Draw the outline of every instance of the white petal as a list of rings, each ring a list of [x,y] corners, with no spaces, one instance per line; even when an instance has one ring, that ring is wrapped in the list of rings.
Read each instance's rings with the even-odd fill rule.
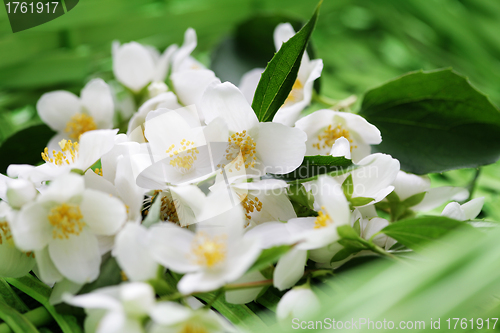
[[[68,295],[67,294],[63,296],[64,301],[69,304],[77,307],[81,307],[87,309],[96,309],[119,310],[121,309],[121,305],[119,301],[108,295],[94,292],[86,294],[74,296]]]
[[[173,57],[173,66],[172,71],[174,73],[180,70],[183,63],[189,56],[196,47],[197,43],[197,38],[195,30],[189,27],[185,32],[183,45],[180,47]]]
[[[420,176],[400,171],[397,175],[396,179],[393,183],[395,193],[397,194],[401,201],[403,201],[408,198],[416,194],[428,191],[430,188],[431,184],[430,180],[428,176]]]
[[[9,181],[8,186],[6,193],[8,201],[11,206],[15,208],[20,208],[25,204],[35,199],[38,192],[35,188],[33,183],[29,181],[22,179],[14,179]]]
[[[111,128],[113,124],[112,124],[114,109],[113,99],[110,88],[103,80],[98,78],[99,79],[94,79],[87,83],[81,92],[81,101],[82,105],[92,117],[96,123],[97,128],[104,129]]]
[[[62,280],[63,276],[56,267],[50,256],[49,252],[48,247],[43,248],[45,249],[39,251],[35,251],[35,258],[37,265],[38,269],[39,277],[44,283],[48,284],[52,284]]]
[[[345,137],[340,137],[342,138],[337,139],[333,145],[331,151],[330,150],[330,155],[336,157],[344,157],[348,159],[351,159],[350,143],[349,142]]]
[[[190,248],[194,237],[194,233],[176,226],[168,222],[167,223],[153,226],[150,229],[149,249],[151,254],[156,261],[166,267],[180,273],[192,272],[197,270],[198,266],[191,261],[190,254],[191,250]]]
[[[52,289],[49,300],[49,304],[55,305],[61,303],[66,299],[70,298],[81,290],[84,284],[75,283],[67,279],[63,279],[62,281],[56,283]]]
[[[460,206],[461,205],[456,202],[452,202],[447,205],[446,205],[441,214],[441,216],[449,217],[450,218],[461,221],[465,221],[466,219],[465,213],[463,211]]]
[[[260,292],[262,291],[263,287],[258,287],[256,288],[251,288],[239,290],[229,291],[225,293],[226,302],[234,304],[245,304],[251,302],[256,299]],[[253,271],[232,282],[236,284],[241,283],[245,283],[262,281],[267,279],[258,271]]]
[[[465,200],[468,196],[469,192],[465,189],[460,187],[438,187],[429,189],[423,200],[417,205],[412,207],[413,210],[418,211],[426,211],[431,210],[441,205],[447,201],[452,200],[461,201]]]
[[[171,302],[159,302],[153,309],[150,314],[152,320],[156,323],[160,325],[171,326],[188,320],[191,316],[191,312],[188,308],[177,303]]]
[[[289,39],[295,35],[295,31],[291,24],[289,23],[280,23],[275,29],[273,35],[274,42],[276,50],[278,50],[281,48],[282,44],[289,40]]]
[[[155,74],[154,72],[153,80],[162,82],[165,81],[167,74],[169,70],[169,66],[171,62],[174,55],[178,48],[177,45],[170,45],[163,53],[159,58],[157,62],[156,69]]]
[[[62,275],[74,282],[79,283],[86,283],[94,281],[98,277],[101,260],[97,240],[95,236],[84,229],[79,235],[73,235],[68,239],[53,239],[49,245],[49,253],[55,265]]]
[[[185,105],[195,104],[198,105],[204,92],[211,82],[217,79],[213,71],[206,69],[201,70],[190,70],[173,73],[170,77],[174,86],[176,94],[181,102]]]
[[[51,208],[37,202],[33,202],[25,205],[21,210],[15,219],[10,225],[11,230],[16,246],[25,251],[42,250],[49,242],[52,238],[52,227],[49,222],[47,217]]]
[[[41,200],[46,201],[53,201],[61,203],[71,200],[74,197],[79,196],[83,193],[84,189],[84,178],[74,173],[70,173],[61,176],[51,182],[47,189],[44,192],[41,197]]]
[[[479,214],[481,211],[484,204],[484,197],[480,197],[480,198],[473,199],[466,203],[462,205],[461,206],[462,210],[464,211],[466,220],[470,220],[476,218]]]
[[[251,266],[255,262],[259,256],[262,250],[261,249],[260,241],[256,239],[250,239],[244,238],[239,240],[233,241],[233,244],[229,244],[228,251],[227,266],[228,270],[225,275],[225,282],[232,282],[237,279],[241,277]]]
[[[113,71],[117,80],[137,93],[153,79],[155,68],[154,60],[150,53],[146,48],[139,44],[134,42],[133,42],[122,45],[113,56]]]
[[[83,133],[80,137],[79,144],[79,156],[77,161],[74,166],[74,167],[84,171],[91,166],[106,153],[112,149],[114,145],[114,138],[118,131],[117,129],[104,129],[102,130],[96,130]]]
[[[264,123],[259,123],[256,128],[250,134],[256,143],[257,159],[262,162],[266,173],[285,174],[295,170],[302,163],[306,148],[305,144],[307,137],[303,131],[297,128],[291,128],[281,124],[268,122]]]
[[[310,288],[299,287],[291,290],[284,295],[283,296],[277,306],[276,314],[279,321],[285,323],[293,318],[298,318],[301,320],[313,319],[317,315],[321,308],[321,305],[318,298]]]
[[[176,207],[177,214],[181,226],[186,226],[198,222],[197,217],[199,217],[201,213],[206,200],[204,193],[196,186],[192,185],[183,186],[171,187],[170,191],[173,199],[179,202],[179,207]]]
[[[204,271],[199,272],[186,274],[182,277],[177,286],[179,292],[185,295],[190,294],[194,292],[207,292],[215,290],[221,287],[225,284],[224,276],[217,274],[210,274]]]
[[[37,110],[40,117],[47,125],[57,132],[63,132],[65,129],[68,122],[74,114],[81,112],[81,106],[79,98],[75,95],[67,91],[54,91],[43,95],[37,102]]]
[[[244,74],[241,79],[239,86],[240,90],[245,97],[248,103],[251,104],[253,100],[254,95],[262,74],[264,70],[263,68],[255,68]]]
[[[35,260],[30,256],[23,252],[19,250],[12,244],[4,238],[2,244],[0,244],[0,277],[5,277],[18,278],[24,276],[29,273],[35,264]],[[0,234],[0,238],[5,235]]]
[[[314,196],[316,197],[320,206],[325,207],[327,212],[337,226],[349,223],[350,219],[350,210],[349,205],[340,186],[330,176],[320,176],[317,181],[318,187],[318,194]]]
[[[377,153],[370,155],[358,162],[361,167],[355,170],[351,173],[353,182],[353,197],[366,197],[375,198],[379,192],[388,188],[393,183],[397,176],[400,169],[400,162],[389,155]]]
[[[126,317],[124,313],[120,311],[113,311],[106,314],[99,323],[97,328],[96,333],[143,333],[144,331],[142,325],[138,319]]]
[[[124,228],[117,236],[115,240],[115,245],[114,254],[120,266],[131,281],[144,281],[149,279],[153,279],[156,275],[158,265],[152,257],[149,252],[147,240],[148,240],[148,233],[146,229],[139,225],[128,223]]]
[[[295,240],[291,235],[288,229],[286,224],[281,222],[267,222],[262,224],[258,225],[246,232],[245,237],[248,238],[255,238],[260,240],[262,248],[270,248],[270,247],[288,244],[292,244]]]
[[[118,196],[118,192],[113,184],[102,176],[98,175],[93,171],[89,169],[85,174],[83,178],[84,178],[85,182],[85,186],[87,189],[91,189],[110,194],[113,196]]]
[[[146,283],[140,282],[132,282],[130,283],[122,284],[120,288],[120,298],[122,302],[124,309],[127,314],[132,317],[138,317],[147,315],[153,308],[155,303],[155,292],[152,286]]]
[[[258,124],[258,120],[253,110],[241,92],[232,84],[228,82],[209,85],[203,95],[200,106],[204,115],[206,122],[209,123],[217,117],[221,117],[227,122],[229,130],[233,132],[241,132],[250,129]]]
[[[284,290],[289,288],[295,285],[302,277],[304,273],[304,269],[307,258],[307,251],[297,249],[293,249],[287,253],[280,258],[277,265],[273,275],[274,281],[274,286],[280,290]]]
[[[80,205],[80,209],[85,222],[96,235],[114,235],[126,221],[127,217],[126,209],[122,201],[105,193],[94,190],[88,189],[84,191],[82,201]]]

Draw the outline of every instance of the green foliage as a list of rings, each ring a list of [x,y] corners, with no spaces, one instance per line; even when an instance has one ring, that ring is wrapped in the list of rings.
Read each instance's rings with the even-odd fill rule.
[[[268,249],[263,250],[259,257],[255,262],[248,270],[248,272],[257,270],[261,270],[272,264],[275,264],[281,256],[288,252],[293,246],[287,245],[278,246],[272,247]]]
[[[312,17],[304,27],[289,40],[282,45],[280,49],[271,60],[263,73],[256,89],[252,105],[259,121],[264,122],[271,121],[278,110],[282,106],[289,94],[296,80],[301,61],[309,40],[314,29],[317,19],[321,3],[320,1]]]
[[[458,229],[463,232],[472,233],[478,232],[472,227],[465,223],[445,217],[437,216],[424,216],[406,220],[402,220],[391,224],[384,228],[381,232],[394,239],[409,248],[417,250],[421,249],[423,245],[429,242],[436,241],[440,242],[443,237],[450,232]]]
[[[314,156],[305,156],[303,161],[299,167],[290,173],[281,175],[272,175],[276,178],[288,181],[296,181],[298,184],[316,179],[320,175],[324,174],[335,175],[340,175],[350,171],[356,167],[351,160],[341,157],[316,155]]]
[[[16,333],[37,333],[39,332],[33,324],[23,315],[16,310],[0,300],[0,318]],[[9,332],[4,329],[5,326],[1,328],[4,332]]]
[[[423,174],[461,168],[472,167],[493,163],[500,157],[500,111],[490,103],[487,97],[472,87],[467,79],[450,70],[435,71],[410,73],[367,92],[364,98],[360,114],[381,130],[383,142],[375,148],[379,151],[390,154],[399,160],[403,170],[418,174]]]
[[[0,147],[0,154],[2,158],[0,161],[0,173],[5,174],[8,166],[11,164],[27,164],[36,165],[42,161],[41,154],[46,146],[51,137],[55,134],[47,125],[37,125],[22,130],[9,137]]]

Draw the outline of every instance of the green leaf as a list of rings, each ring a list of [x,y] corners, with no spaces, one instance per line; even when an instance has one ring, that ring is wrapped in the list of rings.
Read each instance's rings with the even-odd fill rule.
[[[349,257],[350,255],[358,253],[358,252],[362,250],[350,247],[345,247],[338,252],[331,258],[330,263],[331,263],[343,260]]]
[[[102,261],[100,268],[100,272],[99,276],[96,280],[91,283],[87,284],[81,288],[79,294],[85,294],[97,289],[115,285],[119,284],[123,282],[121,273],[121,269],[114,257],[110,256]]]
[[[379,151],[389,154],[400,161],[402,170],[418,174],[423,174],[467,167],[476,167],[495,162],[500,156],[500,111],[492,105],[488,98],[471,86],[468,79],[449,69],[425,72],[421,71],[408,74],[387,83],[366,93],[362,105],[360,114],[381,130],[383,142],[375,148]]]
[[[437,216],[428,216],[411,219],[398,221],[389,225],[380,231],[402,244],[412,249],[418,250],[426,243],[433,241],[438,241],[444,236],[451,231],[458,229],[471,233],[475,232],[473,227],[465,223],[445,217]]]
[[[25,276],[20,278],[4,278],[8,283],[13,286],[30,296],[44,306],[56,321],[63,333],[74,333],[79,331],[75,329],[75,325],[67,321],[66,317],[58,313],[54,306],[50,304],[49,300],[51,292],[51,289],[46,285],[33,276],[29,274]]]
[[[280,257],[289,251],[293,247],[290,245],[280,245],[282,246],[277,246],[267,249],[263,250],[259,257],[253,265],[249,268],[248,272],[257,270],[261,270],[272,264],[276,263]]]
[[[23,315],[16,310],[0,300],[0,318],[16,333],[39,333],[35,326]],[[5,328],[3,331],[6,332]]]
[[[220,297],[212,303],[212,307],[223,316],[231,322],[237,326],[247,330],[253,332],[267,328],[267,325],[251,310],[245,305],[231,304],[226,302],[223,298],[224,297]],[[215,296],[215,293],[205,293],[200,295],[196,295],[196,297],[207,303],[212,301]]]
[[[310,191],[308,192],[302,184],[291,184],[287,191],[288,196],[291,201],[313,210],[314,208],[314,197]]]
[[[352,161],[343,157],[339,157],[317,155],[313,156],[305,156],[300,166],[291,173],[280,175],[275,174],[273,177],[287,181],[297,181],[297,183],[301,183],[313,180],[317,178],[320,175],[326,174],[334,176],[343,174],[351,171],[357,167],[352,162]]]
[[[0,278],[0,301],[4,301],[5,303],[21,313],[26,312],[30,309],[26,306],[26,305],[12,289],[10,285],[2,278]]]
[[[350,174],[344,181],[342,184],[342,188],[345,196],[346,196],[347,199],[350,199],[352,197],[353,191],[353,185],[352,174]]]
[[[350,198],[349,201],[350,202],[352,206],[362,206],[366,205],[375,200],[374,198],[364,197],[357,197],[353,198]]]
[[[411,196],[404,200],[401,204],[407,207],[412,207],[419,204],[424,198],[426,194],[426,192],[422,192]]]
[[[360,238],[359,234],[354,228],[349,225],[343,225],[339,227],[337,227],[337,231],[339,236],[344,239],[355,240],[359,240]]]
[[[289,40],[282,45],[280,49],[270,61],[261,77],[252,102],[252,107],[256,114],[259,121],[264,122],[271,121],[278,110],[282,106],[289,94],[296,80],[301,60],[316,23],[321,2],[320,1],[313,15],[307,24]]]
[[[11,164],[28,164],[35,165],[43,161],[41,157],[41,154],[49,141],[56,133],[47,126],[42,124],[26,128],[14,134],[5,140],[0,147],[0,155],[2,158],[0,161],[0,173],[5,174],[8,166]]]

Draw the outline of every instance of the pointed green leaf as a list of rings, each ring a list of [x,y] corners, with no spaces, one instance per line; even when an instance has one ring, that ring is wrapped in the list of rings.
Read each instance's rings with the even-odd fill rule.
[[[281,245],[283,246],[278,246],[263,250],[259,257],[253,265],[249,268],[248,272],[256,270],[261,270],[265,268],[269,265],[276,263],[280,257],[289,251],[293,247],[290,245]]]
[[[374,198],[364,197],[356,197],[354,198],[350,198],[348,199],[351,204],[351,205],[356,207],[359,206],[363,206],[368,204],[373,201],[374,201]]]
[[[352,161],[343,157],[326,156],[320,155],[315,155],[313,156],[305,156],[300,166],[290,173],[281,175],[273,175],[274,178],[281,179],[287,181],[295,181],[298,183],[302,183],[316,179],[319,175],[327,174],[333,176],[341,175],[351,171],[356,168]]]
[[[403,205],[407,207],[412,207],[419,204],[424,198],[426,194],[426,192],[420,192],[422,193],[418,193],[412,196],[411,196],[403,201],[402,204]]]
[[[493,163],[500,157],[500,112],[489,100],[489,98],[472,87],[468,79],[449,69],[425,72],[420,71],[407,74],[369,91],[364,96],[360,114],[381,131],[383,142],[374,149],[391,155],[400,161],[402,170],[418,174],[423,174],[461,168],[470,168]]]
[[[421,248],[426,243],[439,240],[451,231],[460,229],[469,233],[473,233],[477,232],[473,227],[463,222],[445,217],[437,216],[427,216],[411,219],[398,221],[389,225],[380,231],[396,240],[409,248],[417,250]]]
[[[11,331],[6,329],[9,327],[14,333],[39,333],[35,326],[27,317],[8,305],[2,301],[0,301],[0,317],[5,323],[0,325],[0,332],[9,332]],[[32,311],[38,311],[38,309]],[[46,317],[41,319],[47,319]],[[44,325],[47,322],[43,322]],[[5,325],[9,325],[6,328]]]
[[[7,304],[16,310],[22,313],[28,311],[29,309],[26,305],[12,289],[10,285],[2,278],[0,278],[0,301],[2,300]]]
[[[344,194],[348,200],[350,200],[352,196],[353,192],[353,185],[352,174],[350,174],[344,181],[342,184],[342,187]]]
[[[259,121],[264,122],[271,121],[278,110],[284,103],[288,96],[296,80],[301,60],[316,23],[321,2],[320,2],[311,18],[302,29],[289,40],[283,44],[279,51],[274,56],[268,64],[260,80],[256,90],[252,104],[252,107],[256,114]]]

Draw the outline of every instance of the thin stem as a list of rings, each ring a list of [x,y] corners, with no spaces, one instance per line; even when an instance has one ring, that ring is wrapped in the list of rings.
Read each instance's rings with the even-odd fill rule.
[[[205,308],[210,309],[218,298],[223,294],[224,290],[224,288],[220,288],[216,293],[210,302],[208,302],[205,306]]]
[[[471,200],[474,191],[476,187],[476,183],[478,178],[479,178],[481,169],[479,168],[477,168],[475,174],[473,178],[469,183],[467,187],[467,188],[469,191],[469,196],[467,200],[467,201]]]
[[[224,287],[225,291],[232,290],[247,289],[252,288],[268,286],[273,284],[273,279],[269,279],[267,280],[259,281],[243,283],[235,284],[229,284]]]

